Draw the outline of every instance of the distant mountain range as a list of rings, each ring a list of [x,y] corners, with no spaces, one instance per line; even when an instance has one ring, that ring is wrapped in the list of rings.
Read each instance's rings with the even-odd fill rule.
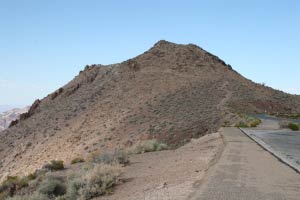
[[[20,115],[28,111],[29,107],[21,108],[15,108],[4,112],[2,110],[6,110],[7,110],[8,106],[1,106],[0,108],[2,109],[0,112],[0,131],[2,131],[9,127],[10,123],[14,120],[18,119]]]
[[[4,105],[0,105],[0,113],[10,110],[14,108],[20,107],[18,106]]]

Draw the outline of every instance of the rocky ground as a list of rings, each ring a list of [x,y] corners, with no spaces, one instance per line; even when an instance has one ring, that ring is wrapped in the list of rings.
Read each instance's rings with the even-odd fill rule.
[[[69,83],[53,92],[43,99],[35,101],[27,113],[21,115],[20,120],[14,121],[12,127],[0,133],[0,179],[8,175],[29,173],[55,159],[64,160],[67,164],[75,157],[86,157],[97,151],[108,151],[118,148],[127,148],[142,140],[155,138],[167,143],[174,148],[179,147],[193,139],[215,132],[223,125],[231,125],[239,120],[239,113],[265,112],[270,113],[300,113],[300,96],[290,95],[256,83],[244,78],[223,61],[217,57],[194,45],[181,45],[164,41],[160,41],[150,49],[139,56],[124,62],[112,65],[97,65],[87,66]]]

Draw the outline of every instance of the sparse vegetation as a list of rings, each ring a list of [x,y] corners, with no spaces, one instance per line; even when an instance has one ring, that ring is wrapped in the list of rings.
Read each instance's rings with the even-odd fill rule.
[[[128,153],[124,150],[116,150],[112,153],[108,153],[108,152],[102,154],[94,153],[92,156],[92,161],[95,163],[112,164],[118,164],[125,165],[129,163],[129,158]]]
[[[241,121],[237,124],[234,126],[241,128],[256,127],[260,124],[261,124],[261,120],[258,118],[252,116],[244,115],[240,115],[242,114],[238,115],[244,120]]]
[[[86,161],[82,158],[78,157],[76,158],[74,158],[71,162],[71,164],[82,163]]]
[[[294,119],[300,119],[300,114],[299,113],[297,114],[298,113],[295,113],[291,114],[279,114],[275,116],[285,118]]]
[[[36,175],[34,174],[30,174],[27,176],[25,176],[21,178],[17,176],[8,176],[6,180],[0,185],[0,200],[7,198],[9,196],[13,196],[18,188],[19,190],[23,188],[28,187],[28,183],[36,178]]]
[[[82,177],[79,178],[82,179],[75,183],[76,188],[77,186],[78,192],[78,196],[82,199],[86,200],[91,199],[94,197],[100,196],[102,195],[111,193],[111,190],[113,186],[117,184],[119,180],[119,176],[120,176],[122,172],[121,168],[117,165],[96,165],[93,169],[89,171]],[[74,188],[73,191],[75,191]]]
[[[66,192],[66,186],[62,177],[50,176],[48,176],[41,184],[38,190],[40,194],[42,194],[47,196],[50,198],[52,198],[64,195]]]
[[[260,123],[261,125],[261,120],[256,118],[255,120],[254,118],[254,120],[250,122],[250,127],[257,127]]]
[[[247,124],[244,122],[240,122],[234,126],[237,126],[235,127],[244,128],[248,128],[249,127],[248,124]]]
[[[290,129],[294,131],[298,131],[299,129],[299,125],[298,125],[294,123],[289,123],[288,126]]]
[[[141,142],[134,146],[133,147],[131,151],[134,153],[139,154],[149,152],[159,151],[168,149],[168,145],[164,143],[160,142],[156,140],[148,140]]]
[[[38,174],[38,180],[34,184],[30,184],[30,188],[25,191],[24,195],[16,195],[16,191],[21,189],[21,187],[27,187],[29,181],[25,184],[19,184],[23,180],[33,180],[31,175],[21,179],[18,177],[8,177],[6,181],[1,185],[0,196],[0,200],[7,200],[5,199],[14,200],[73,200],[77,199],[86,200],[103,195],[111,193],[113,187],[119,182],[119,178],[122,172],[122,167],[117,164],[106,164],[102,163],[98,164],[90,163],[78,173],[68,174],[57,174],[57,172],[51,171],[44,174]],[[12,194],[11,191],[12,185],[15,189]],[[18,184],[17,187],[13,184]]]
[[[61,160],[52,160],[51,163],[45,165],[44,168],[48,170],[53,171],[63,170],[64,168],[64,162]]]

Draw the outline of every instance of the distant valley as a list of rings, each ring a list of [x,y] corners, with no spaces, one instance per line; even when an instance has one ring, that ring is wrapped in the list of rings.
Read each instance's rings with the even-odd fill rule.
[[[0,106],[0,108],[3,110],[0,110],[0,131],[2,131],[9,127],[10,123],[15,120],[19,118],[19,115],[24,113],[28,111],[29,107],[21,108],[14,108],[10,110],[4,111],[2,111],[6,108],[8,108],[8,106]]]

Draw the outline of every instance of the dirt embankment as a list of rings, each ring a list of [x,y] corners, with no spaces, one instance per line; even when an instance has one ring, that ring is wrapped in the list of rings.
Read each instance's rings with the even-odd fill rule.
[[[116,187],[114,194],[109,196],[98,198],[100,200],[139,200],[143,199],[148,200],[179,200],[186,199],[195,189],[195,185],[200,184],[203,177],[210,166],[216,159],[223,148],[223,141],[219,133],[216,133],[204,136],[199,139],[195,139],[178,149],[165,151],[142,154],[131,157],[131,165],[127,167],[123,176],[124,183]]]

